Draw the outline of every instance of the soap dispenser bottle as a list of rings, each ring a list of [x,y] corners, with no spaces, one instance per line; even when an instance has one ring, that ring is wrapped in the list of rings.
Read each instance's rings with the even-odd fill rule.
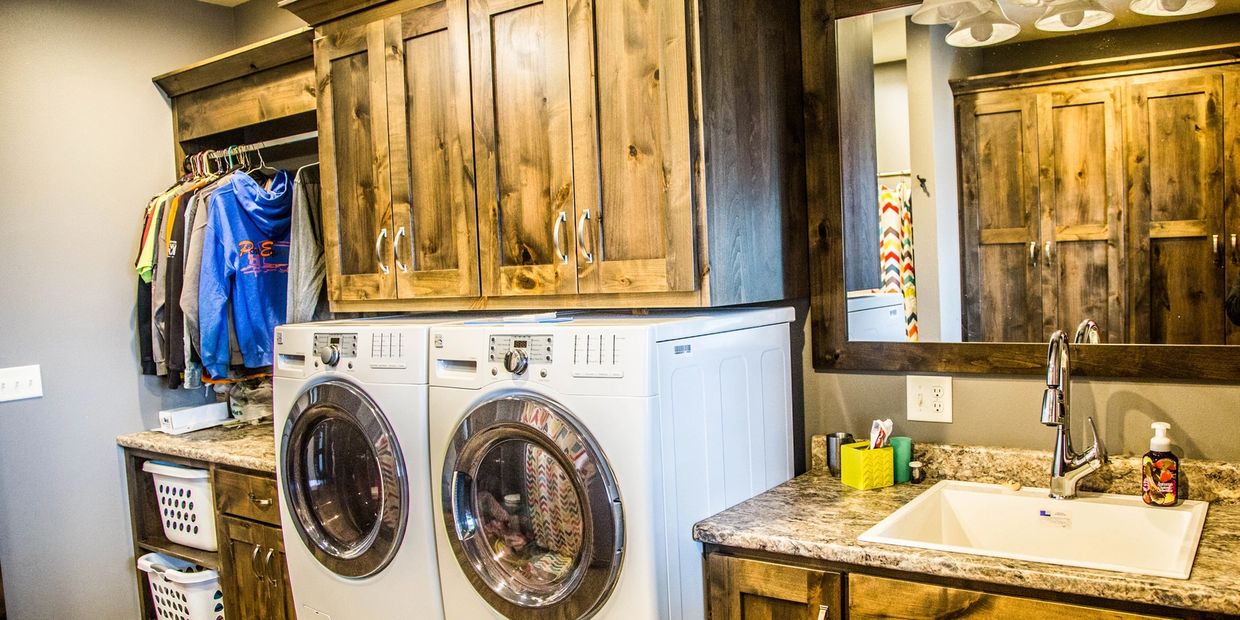
[[[1163,422],[1156,422],[1151,425],[1155,433],[1150,442],[1150,451],[1142,457],[1142,496],[1145,503],[1154,506],[1174,506],[1180,501],[1180,487],[1179,458],[1171,452],[1171,442],[1168,436],[1170,424]]]

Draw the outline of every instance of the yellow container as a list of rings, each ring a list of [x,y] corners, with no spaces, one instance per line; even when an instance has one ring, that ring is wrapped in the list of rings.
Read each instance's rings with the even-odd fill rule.
[[[894,453],[890,446],[874,450],[868,449],[869,441],[862,441],[841,446],[841,480],[844,484],[857,489],[864,490],[894,485]]]

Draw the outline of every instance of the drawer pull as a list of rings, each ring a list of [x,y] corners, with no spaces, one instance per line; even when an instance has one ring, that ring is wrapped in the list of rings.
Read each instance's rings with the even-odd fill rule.
[[[829,610],[829,606],[825,605],[820,605],[819,612],[816,620],[826,620]]]
[[[271,548],[269,548],[265,556],[264,563],[264,577],[273,585],[277,585],[277,580],[274,574],[272,562],[274,556],[275,550]]]
[[[272,506],[273,500],[269,498],[260,498],[256,496],[252,491],[248,495],[248,499],[255,505],[260,508],[266,508]]]

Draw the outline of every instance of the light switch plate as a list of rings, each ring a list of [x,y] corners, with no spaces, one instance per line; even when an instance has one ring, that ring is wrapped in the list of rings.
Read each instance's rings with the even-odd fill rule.
[[[40,368],[38,365],[0,368],[0,402],[43,397]]]
[[[947,423],[953,422],[952,397],[952,376],[908,375],[907,380],[906,396],[907,400],[906,413],[908,421],[921,421]]]

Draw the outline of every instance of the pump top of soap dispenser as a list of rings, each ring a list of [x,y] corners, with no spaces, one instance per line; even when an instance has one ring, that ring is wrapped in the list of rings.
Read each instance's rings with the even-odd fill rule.
[[[1171,451],[1171,441],[1168,435],[1171,424],[1163,422],[1155,422],[1150,425],[1155,433],[1150,442],[1150,450],[1156,452],[1167,452]]]

